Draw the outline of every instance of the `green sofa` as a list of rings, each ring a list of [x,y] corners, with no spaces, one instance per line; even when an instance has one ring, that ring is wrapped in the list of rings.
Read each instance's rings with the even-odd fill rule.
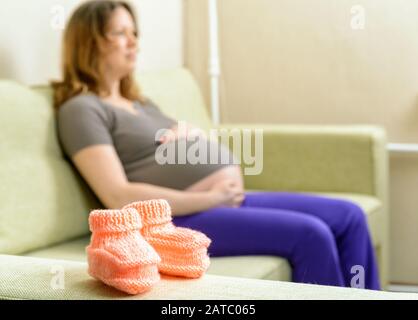
[[[0,162],[1,166],[0,219],[0,297],[4,299],[99,299],[116,298],[151,299],[213,299],[350,298],[416,298],[416,295],[387,293],[347,288],[339,288],[291,283],[291,268],[284,258],[269,256],[249,256],[212,258],[208,274],[197,281],[164,277],[160,283],[147,294],[131,297],[122,294],[90,278],[87,273],[85,248],[89,241],[88,214],[91,209],[102,206],[62,152],[56,134],[56,124],[52,109],[50,87],[29,87],[4,79],[0,84]],[[388,244],[387,157],[385,149],[385,135],[382,129],[370,126],[328,127],[321,126],[231,125],[221,126],[228,128],[264,128],[264,170],[260,176],[246,176],[246,188],[253,190],[281,190],[312,193],[351,200],[360,205],[366,212],[378,258],[383,286],[388,284]],[[180,120],[186,120],[208,130],[212,127],[197,84],[185,68],[142,73],[139,80],[145,94],[153,99],[168,114]],[[52,287],[55,269],[64,271],[65,289],[61,290]]]

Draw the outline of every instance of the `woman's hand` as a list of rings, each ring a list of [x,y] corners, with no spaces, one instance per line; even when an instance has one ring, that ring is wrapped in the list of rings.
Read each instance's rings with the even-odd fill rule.
[[[238,183],[231,179],[225,179],[213,185],[209,192],[212,198],[218,206],[239,207],[242,203],[245,197],[244,192],[242,188]]]

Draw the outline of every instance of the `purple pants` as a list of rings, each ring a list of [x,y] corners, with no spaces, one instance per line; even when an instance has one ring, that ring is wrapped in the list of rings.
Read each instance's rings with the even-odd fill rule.
[[[353,286],[376,290],[380,290],[377,265],[365,215],[361,208],[351,202],[318,196],[277,192],[256,192],[247,194],[240,208],[219,207],[187,216],[174,217],[173,222],[176,226],[191,228],[205,233],[212,241],[209,250],[209,256],[272,255],[282,257],[288,260],[292,269],[292,281],[296,282],[348,287]]]

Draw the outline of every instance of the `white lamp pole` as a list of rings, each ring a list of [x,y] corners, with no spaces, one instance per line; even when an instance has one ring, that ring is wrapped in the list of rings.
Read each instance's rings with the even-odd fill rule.
[[[217,0],[208,0],[209,6],[209,37],[210,45],[209,72],[211,80],[211,104],[212,120],[215,125],[220,124],[219,100],[219,88],[220,68],[219,45],[218,20],[218,5]]]

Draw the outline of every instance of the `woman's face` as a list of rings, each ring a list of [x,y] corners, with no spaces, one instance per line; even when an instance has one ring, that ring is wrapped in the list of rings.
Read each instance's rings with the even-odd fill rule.
[[[135,27],[135,24],[129,12],[124,7],[118,7],[112,14],[108,23],[106,35],[108,40],[104,48],[100,49],[104,66],[104,72],[109,73],[117,77],[122,78],[129,74],[134,70],[138,51],[137,38],[137,31]]]

